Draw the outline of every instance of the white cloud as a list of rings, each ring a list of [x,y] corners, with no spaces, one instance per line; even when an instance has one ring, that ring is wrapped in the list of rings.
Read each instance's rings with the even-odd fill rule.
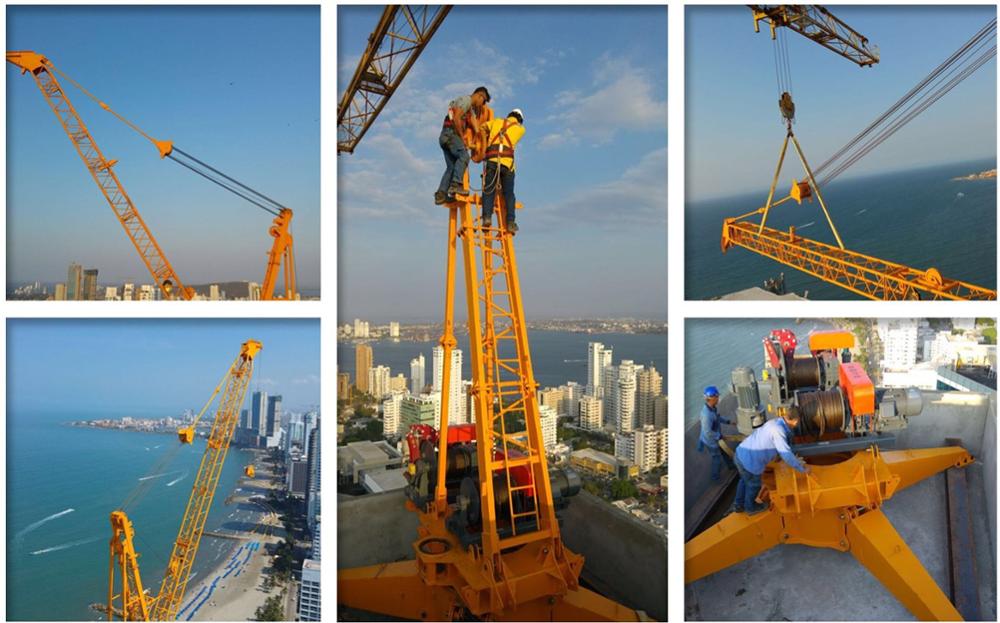
[[[667,216],[667,148],[664,147],[645,154],[638,163],[623,172],[620,178],[593,186],[579,189],[566,197],[563,201],[542,207],[538,212],[542,224],[586,223],[590,225],[599,224],[609,228],[636,227],[665,227]]]
[[[625,59],[612,56],[606,53],[595,62],[593,69],[593,88],[590,92],[570,91],[557,94],[555,101],[560,111],[547,119],[557,124],[558,130],[543,137],[539,148],[548,149],[586,141],[599,146],[613,139],[619,131],[643,131],[665,129],[667,120],[666,86],[649,77],[644,71]]]
[[[296,378],[292,380],[292,384],[300,385],[311,384],[318,384],[320,380],[317,374],[308,374],[304,377]]]

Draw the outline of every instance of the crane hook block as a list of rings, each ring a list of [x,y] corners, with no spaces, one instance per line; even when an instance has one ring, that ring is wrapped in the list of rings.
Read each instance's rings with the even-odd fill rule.
[[[795,114],[795,106],[790,94],[787,92],[783,92],[779,100],[779,108],[783,117],[789,121],[793,121]]]

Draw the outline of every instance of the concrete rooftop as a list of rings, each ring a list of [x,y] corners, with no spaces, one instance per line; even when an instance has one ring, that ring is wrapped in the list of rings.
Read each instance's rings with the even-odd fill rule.
[[[848,553],[797,545],[783,545],[688,585],[685,590],[685,618],[689,620],[915,620],[911,613]],[[945,446],[945,438],[958,438],[977,460],[967,469],[982,614],[988,620],[996,620],[996,452],[997,436],[995,395],[924,391],[925,405],[921,415],[910,419],[908,428],[898,435],[897,449]],[[940,473],[898,493],[882,507],[893,525],[941,588],[949,592],[945,475]],[[696,423],[686,428],[685,512],[708,487],[708,456],[695,452],[698,428]],[[723,410],[734,408],[733,400],[724,400]]]

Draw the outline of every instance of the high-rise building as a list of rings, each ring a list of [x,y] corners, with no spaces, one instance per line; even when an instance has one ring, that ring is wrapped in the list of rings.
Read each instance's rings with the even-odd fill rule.
[[[209,288],[209,300],[215,301],[221,300],[220,291],[218,284],[211,284]]]
[[[414,395],[421,394],[425,385],[425,358],[422,353],[410,361],[410,373],[411,385],[410,390]]]
[[[590,342],[588,345],[588,371],[586,393],[589,395],[601,397],[600,389],[602,386],[604,376],[604,369],[611,365],[613,352],[611,348],[605,348],[603,344],[599,342]]]
[[[645,426],[628,432],[616,434],[615,439],[615,453],[616,457],[638,466],[641,472],[646,472],[668,461],[668,429],[657,429],[652,426]]]
[[[280,428],[282,416],[282,395],[274,395],[267,398],[267,409],[265,427],[262,437],[265,437],[264,446],[269,448],[272,447],[277,447],[280,439]]]
[[[618,368],[617,388],[614,395],[616,432],[621,433],[630,431],[636,428],[636,376],[640,369],[630,360],[622,360]]]
[[[400,334],[399,327],[399,323],[394,321],[389,323],[389,338],[398,338]]]
[[[68,270],[66,286],[67,289],[66,300],[83,300],[83,267],[75,263],[70,263]]]
[[[133,283],[125,282],[122,286],[122,295],[121,297],[123,301],[130,301],[134,300],[135,287]]]
[[[544,405],[539,405],[539,417],[541,425],[542,438],[545,451],[549,451],[557,444],[558,416],[556,411],[553,407]]]
[[[584,387],[573,381],[571,381],[559,388],[563,393],[563,404],[561,409],[559,409],[560,414],[568,416],[572,418],[577,418],[579,414],[578,409],[579,401],[584,394]]]
[[[462,401],[464,406],[465,420],[468,423],[475,423],[476,419],[476,405],[475,396],[471,393],[472,383],[470,380],[463,380],[462,385]]]
[[[261,285],[256,282],[249,282],[247,287],[248,289],[247,295],[247,299],[252,301],[256,301],[261,299]]]
[[[350,399],[350,375],[346,372],[338,372],[337,398],[341,400],[346,399]]]
[[[447,399],[448,410],[448,424],[462,424],[465,420],[464,405],[461,399],[462,377],[461,378],[463,353],[460,349],[455,348],[451,350],[450,380],[447,398],[442,395],[442,400]],[[442,346],[436,346],[433,350],[433,390],[438,393],[443,391],[442,377],[444,360],[444,350]]]
[[[356,386],[359,391],[363,393],[369,393],[369,371],[372,365],[373,357],[372,349],[370,345],[361,343],[356,345],[355,351],[356,363],[355,369],[356,379]],[[360,320],[355,320],[356,328]]]
[[[400,433],[400,412],[405,393],[401,392],[392,392],[381,404],[383,415],[383,437],[389,437],[394,436]]]
[[[308,439],[306,496],[307,522],[311,530],[320,511],[319,505],[321,481],[321,446],[320,442],[321,438],[319,422],[311,432]]]
[[[584,395],[579,402],[579,427],[589,430],[600,430],[603,426],[603,401],[595,396],[589,395]]]
[[[395,376],[389,378],[389,392],[407,392],[407,378],[401,373]]]
[[[301,574],[301,579],[298,608],[298,620],[303,621],[321,621],[321,562],[308,557],[303,563]]]
[[[65,283],[57,283],[55,285],[54,300],[61,301],[67,300],[67,287]]]
[[[423,394],[415,396],[406,396],[401,400],[399,410],[399,420],[397,428],[398,432],[405,435],[413,424],[424,424],[437,428],[436,405],[439,401],[434,394]]]
[[[118,288],[115,286],[106,286],[104,293],[104,301],[116,301],[120,300],[118,294]]]
[[[87,269],[83,271],[83,277],[82,296],[83,300],[99,300],[97,294],[97,285],[98,269]]]
[[[264,436],[264,427],[266,424],[267,400],[267,392],[256,391],[252,394],[250,416],[250,428],[253,436],[258,437]]]
[[[538,392],[538,400],[540,405],[548,406],[554,409],[557,414],[564,415],[563,407],[563,403],[565,396],[565,391],[561,388],[556,388],[548,387]]]
[[[655,425],[655,400],[662,392],[662,377],[651,363],[648,368],[641,371],[636,375],[636,417],[638,426]]]
[[[883,359],[882,364],[884,368],[894,370],[907,370],[916,364],[918,325],[918,319],[885,319],[878,319],[877,330],[883,345]]]
[[[668,428],[668,400],[667,396],[661,394],[654,399],[654,427],[659,428]]]
[[[390,367],[380,365],[369,369],[368,392],[378,401],[390,392]]]

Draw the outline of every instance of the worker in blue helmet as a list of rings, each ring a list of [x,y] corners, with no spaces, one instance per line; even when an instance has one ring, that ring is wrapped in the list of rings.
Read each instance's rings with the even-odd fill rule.
[[[733,424],[730,420],[720,416],[717,409],[720,396],[719,390],[714,386],[709,385],[705,388],[703,393],[705,402],[700,413],[700,421],[701,429],[698,447],[699,452],[706,451],[711,455],[711,481],[716,482],[720,481],[723,461],[732,470],[734,466],[729,456],[723,453],[719,445],[719,441],[722,437],[721,424]]]

